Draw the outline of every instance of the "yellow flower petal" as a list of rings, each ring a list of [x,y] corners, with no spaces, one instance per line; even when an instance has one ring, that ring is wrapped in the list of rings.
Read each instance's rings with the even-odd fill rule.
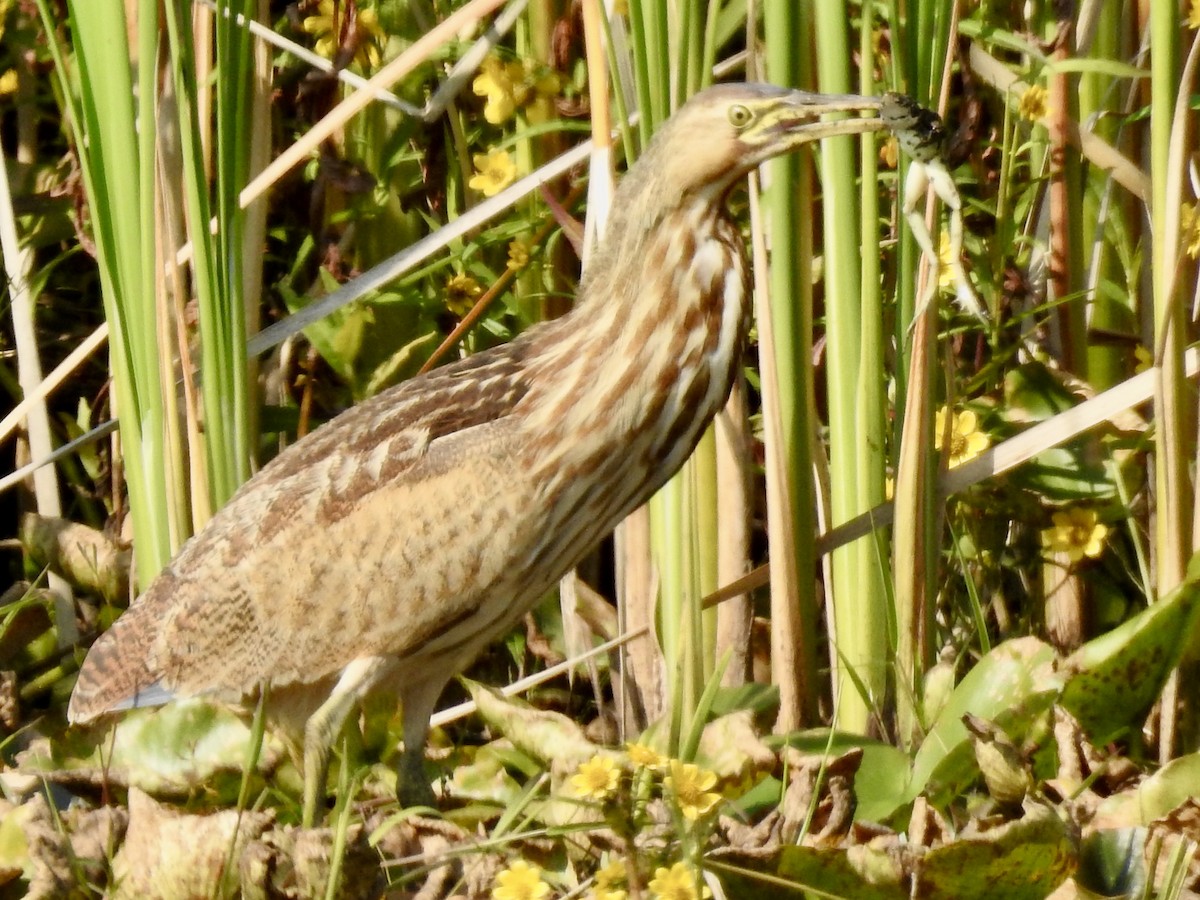
[[[626,748],[631,762],[634,766],[641,768],[660,769],[666,766],[668,761],[666,757],[647,745],[639,742],[627,744]]]
[[[458,273],[448,280],[445,287],[446,305],[449,310],[459,316],[464,316],[474,306],[474,302],[482,293],[482,288],[475,279],[464,273]]]
[[[669,774],[664,780],[664,786],[673,796],[683,816],[690,821],[694,821],[714,809],[722,799],[721,794],[710,791],[716,784],[716,774],[692,764],[684,763],[677,760],[671,760],[669,766]]]
[[[386,40],[386,34],[380,26],[377,13],[373,8],[361,7],[356,10],[353,30],[344,28],[342,17],[346,10],[345,6],[336,11],[332,0],[320,0],[316,15],[306,17],[301,24],[302,29],[315,38],[314,52],[331,60],[340,50],[340,42],[344,35],[352,35],[355,46],[354,61],[364,68],[377,67],[381,61],[380,44]]]
[[[1200,216],[1195,205],[1190,203],[1183,203],[1181,209],[1181,236],[1184,250],[1191,260],[1200,258]]]
[[[984,432],[979,430],[978,416],[973,410],[966,410],[961,413],[955,414],[951,423],[950,446],[948,465],[953,468],[977,456],[990,446],[990,437]],[[947,409],[943,407],[935,414],[935,430],[934,437],[936,449],[941,449],[945,432]]]
[[[1052,526],[1042,531],[1043,542],[1052,552],[1065,554],[1070,562],[1079,562],[1083,557],[1096,558],[1103,553],[1105,541],[1110,530],[1108,526],[1098,521],[1098,515],[1095,510],[1077,507],[1052,513]]]
[[[626,867],[625,863],[618,859],[612,861],[597,871],[595,877],[597,886],[607,888],[625,881],[626,877]]]
[[[1022,117],[1035,122],[1046,116],[1048,93],[1045,87],[1038,85],[1030,85],[1022,94],[1018,102],[1018,112]]]
[[[600,754],[581,764],[577,772],[569,781],[576,795],[582,798],[598,801],[603,801],[617,789],[621,773],[613,757]]]
[[[1140,373],[1149,369],[1153,366],[1154,361],[1153,353],[1147,348],[1141,345],[1137,345],[1134,349],[1135,367],[1135,373]]]
[[[699,876],[686,863],[678,862],[669,868],[663,867],[656,868],[654,877],[648,885],[652,897],[658,900],[699,900],[712,895],[706,886],[698,890]]]
[[[513,240],[508,247],[508,267],[514,270],[519,270],[524,268],[528,264],[530,256],[530,248],[524,241],[518,240]]]
[[[899,159],[899,144],[895,136],[889,136],[882,141],[879,151],[879,158],[880,162],[885,168],[894,169],[897,167]]]
[[[496,881],[491,893],[493,900],[542,900],[550,894],[550,886],[542,880],[540,869],[522,860],[516,860],[497,875]]]
[[[516,178],[516,166],[511,157],[506,151],[498,150],[483,154],[473,155],[473,162],[477,173],[471,177],[468,183],[470,188],[479,191],[486,197],[494,196],[512,183]]]
[[[952,241],[948,229],[942,229],[939,237],[938,252],[938,286],[940,290],[953,290],[956,282],[955,266],[961,264],[961,260],[955,260],[952,251]]]
[[[481,67],[480,74],[473,80],[472,89],[476,95],[486,97],[484,113],[485,118],[490,124],[499,125],[511,118],[516,109],[515,89],[511,67],[494,55],[486,58]]]

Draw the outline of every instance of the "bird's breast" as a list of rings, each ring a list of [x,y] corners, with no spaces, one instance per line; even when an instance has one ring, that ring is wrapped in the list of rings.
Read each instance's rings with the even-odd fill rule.
[[[731,222],[717,216],[702,227],[665,221],[647,241],[635,265],[636,273],[608,286],[612,297],[587,296],[588,307],[569,333],[579,337],[546,357],[555,361],[536,376],[537,389],[528,396],[526,464],[533,470],[550,514],[537,552],[558,559],[565,570],[681,467],[728,395],[738,365],[748,319],[746,268],[741,239]]]

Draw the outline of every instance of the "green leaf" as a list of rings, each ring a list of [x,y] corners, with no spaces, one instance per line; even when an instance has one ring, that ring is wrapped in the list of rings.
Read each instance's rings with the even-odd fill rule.
[[[1004,381],[1004,403],[1002,410],[1005,419],[1012,422],[1033,423],[1046,420],[1077,405],[1079,401],[1075,394],[1068,390],[1054,374],[1041,363],[1031,362],[1005,374]]]
[[[1195,628],[1200,586],[1190,565],[1188,578],[1173,592],[1111,631],[1086,643],[1065,660],[1060,671],[1065,683],[1061,703],[1077,719],[1094,744],[1103,744],[1142,720],[1157,697],[1168,675],[1177,663]]]
[[[21,759],[22,768],[45,775],[51,781],[99,786],[136,787],[158,798],[185,798],[202,795],[232,804],[238,796],[249,742],[254,738],[248,722],[225,707],[199,700],[178,700],[158,709],[130,711],[117,723],[113,732],[72,730],[53,745],[36,743]],[[258,759],[260,773],[272,770],[284,755],[283,744],[269,735]]]
[[[911,800],[924,791],[937,804],[956,796],[979,775],[968,733],[961,720],[967,712],[990,720],[1009,734],[1016,736],[1024,734],[1035,719],[1053,704],[1061,691],[1062,680],[1055,670],[1057,655],[1051,646],[1035,638],[1025,637],[1004,642],[982,658],[954,690],[915,756],[906,799]]]
[[[876,849],[869,845],[860,845],[849,850],[791,846],[784,846],[775,857],[765,860],[739,860],[744,865],[735,866],[724,863],[707,863],[705,867],[718,872],[728,897],[752,897],[758,900],[797,900],[802,897],[854,898],[858,900],[904,900],[910,896],[903,883],[905,873],[900,855],[883,848]]]
[[[1096,453],[1088,446],[1088,439],[1084,438],[1070,445],[1052,448],[1041,453],[1012,473],[1010,479],[1012,483],[1041,495],[1050,501],[1065,502],[1088,500],[1094,501],[1111,499],[1118,494],[1105,466],[1095,459]]]
[[[1028,808],[1025,817],[984,833],[981,837],[957,840],[929,851],[919,863],[912,895],[930,900],[957,900],[964,897],[991,900],[1043,900],[1074,872],[1078,864],[1078,854],[1074,839],[1066,825],[1050,807],[1037,805]]]
[[[855,820],[886,821],[899,807],[913,799],[907,794],[910,766],[909,755],[889,744],[846,733],[830,733],[826,728],[769,737],[766,742],[773,746],[786,744],[808,754],[828,753],[835,757],[855,748],[863,750],[863,759],[855,778],[855,793],[858,804],[855,811]]]
[[[1143,896],[1146,874],[1143,860],[1147,831],[1143,828],[1102,829],[1087,836],[1082,845],[1080,871],[1074,876],[1081,886],[1105,897],[1125,896],[1130,897]]]

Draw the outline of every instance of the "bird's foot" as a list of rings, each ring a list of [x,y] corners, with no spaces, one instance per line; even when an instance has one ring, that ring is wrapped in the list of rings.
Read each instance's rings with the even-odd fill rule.
[[[437,800],[424,766],[423,744],[417,752],[410,752],[406,749],[401,758],[397,773],[397,784],[396,788],[397,798],[403,808],[420,807],[429,807],[436,808]]]

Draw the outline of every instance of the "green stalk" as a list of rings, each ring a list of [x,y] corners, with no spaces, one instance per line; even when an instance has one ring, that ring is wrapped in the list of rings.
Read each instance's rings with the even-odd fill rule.
[[[113,374],[113,399],[119,422],[134,537],[137,547],[137,581],[144,586],[172,554],[172,511],[165,492],[167,463],[164,452],[165,420],[156,323],[154,155],[157,39],[156,4],[145,3],[138,24],[139,83],[135,92],[123,3],[118,0],[70,0],[67,23],[74,41],[74,74],[55,38],[57,24],[46,2],[39,0],[39,11],[50,40],[90,210],[105,312],[110,328],[110,364]]]
[[[931,661],[933,600],[939,561],[939,524],[933,432],[937,367],[937,306],[935,297],[918,320],[921,252],[897,210],[898,229],[895,339],[899,352],[896,375],[897,407],[894,428],[897,449],[894,505],[896,521],[907,525],[893,530],[892,556],[894,592],[892,601],[895,623],[896,716],[898,734],[904,743],[917,738],[924,674]],[[925,3],[908,10],[907,27],[901,27],[898,8],[892,6],[892,33],[897,46],[909,49],[904,59],[896,58],[893,76],[903,81],[897,87],[910,93],[925,106],[936,107],[944,57],[934,58],[933,48],[949,47],[950,17],[943,4]],[[901,195],[912,164],[902,153],[897,171]]]
[[[1156,347],[1161,348],[1162,381],[1155,399],[1156,496],[1157,500],[1156,536],[1158,567],[1158,592],[1161,597],[1182,581],[1187,558],[1185,537],[1191,533],[1186,498],[1181,486],[1189,484],[1185,403],[1186,382],[1183,371],[1183,351],[1187,343],[1186,311],[1174,295],[1175,243],[1164,239],[1167,232],[1167,206],[1180,200],[1168,194],[1171,139],[1177,88],[1180,25],[1177,8],[1170,4],[1157,4],[1151,8],[1151,103],[1149,156],[1152,192],[1151,218],[1154,243],[1153,294]]]
[[[1186,309],[1179,294],[1175,273],[1177,264],[1180,187],[1179,171],[1172,171],[1172,165],[1182,165],[1182,160],[1172,160],[1171,143],[1174,128],[1184,126],[1176,121],[1180,49],[1179,9],[1172,4],[1153,5],[1150,14],[1151,47],[1150,142],[1152,273],[1156,358],[1162,373],[1154,396],[1155,430],[1155,534],[1157,570],[1156,596],[1163,597],[1183,580],[1192,544],[1191,503],[1194,486],[1188,468],[1194,457],[1190,442],[1195,434],[1195,412],[1183,367],[1183,354],[1188,342]],[[1197,716],[1192,710],[1189,721],[1178,721],[1180,679],[1177,671],[1164,691],[1159,753],[1161,762],[1169,761],[1181,737],[1192,744],[1197,727]],[[1194,677],[1197,664],[1193,661],[1184,664]],[[1195,645],[1190,648],[1194,661]]]
[[[809,228],[796,224],[810,220],[813,202],[813,153],[807,151],[772,160],[767,165],[769,177],[762,198],[766,230],[789,252],[776,254],[771,258],[768,283],[772,345],[761,350],[774,358],[776,393],[767,395],[772,385],[764,378],[764,412],[774,409],[776,421],[764,427],[768,439],[778,433],[780,445],[767,448],[769,470],[768,519],[772,573],[772,679],[780,688],[780,710],[775,729],[788,732],[816,720],[817,700],[816,604],[812,587],[816,581],[816,558],[810,536],[817,534],[816,495],[812,477],[817,416],[812,365],[813,303],[813,237]],[[811,63],[798,36],[811,34],[808,4],[768,3],[763,7],[767,80],[780,85],[803,85]]]
[[[845,137],[821,142],[823,202],[831,479],[831,523],[835,526],[870,508],[869,496],[882,497],[883,475],[882,347],[879,321],[867,324],[866,317],[880,314],[878,291],[873,299],[862,298],[862,255],[878,253],[878,241],[862,247],[853,138]],[[833,612],[836,651],[831,659],[841,658],[867,688],[869,696],[862,697],[840,665],[834,682],[835,716],[840,727],[857,732],[866,731],[873,707],[882,702],[886,681],[887,639],[886,591],[878,560],[881,553],[872,540],[860,540],[833,552],[833,581],[826,598]],[[823,0],[815,5],[819,91],[844,94],[852,90],[846,63],[851,58],[847,29],[851,9],[843,0]],[[864,490],[877,481],[877,490]]]
[[[717,609],[703,610],[698,600],[720,587],[718,579],[718,562],[721,556],[721,531],[719,517],[718,455],[715,430],[709,427],[692,458],[694,507],[691,528],[692,540],[690,569],[694,574],[693,592],[697,602],[693,606],[692,626],[699,667],[696,680],[701,686],[708,682],[716,663],[715,657],[717,625]]]
[[[137,581],[144,587],[193,529],[191,510],[219,506],[249,474],[251,457],[249,379],[245,352],[247,303],[257,305],[257,292],[246,288],[251,275],[257,284],[258,262],[248,274],[242,264],[248,252],[260,257],[261,240],[245,234],[237,194],[247,180],[251,144],[245,125],[251,118],[253,55],[249,32],[232,18],[238,13],[252,18],[256,0],[239,0],[239,8],[215,18],[215,123],[199,122],[198,94],[203,81],[194,62],[191,7],[175,0],[161,6],[169,38],[167,59],[173,88],[166,103],[159,88],[160,6],[147,0],[138,9],[136,54],[131,53],[121,0],[72,0],[68,7],[77,77],[71,77],[65,53],[50,41],[63,87],[64,104],[79,154],[95,241],[106,316],[110,325],[114,407],[119,420],[137,555]],[[178,375],[167,347],[176,335],[170,296],[190,288],[198,301],[204,419],[202,443],[188,444],[174,400]],[[176,238],[166,229],[176,197],[158,181],[175,177],[172,165],[179,165],[192,247],[190,274],[169,283],[159,272],[176,253]],[[213,127],[213,185],[210,189],[201,133]],[[187,456],[207,462],[208,475],[189,487]],[[177,135],[180,159],[171,160],[163,134]],[[49,34],[57,27],[46,3],[40,13]],[[160,132],[158,117],[174,114],[174,121]],[[189,297],[175,296],[174,305],[180,309]],[[216,235],[209,227],[215,211]]]
[[[887,452],[888,381],[881,251],[878,142],[874,136],[865,135],[858,139],[861,174],[858,206],[863,212],[859,224],[860,291],[859,316],[861,324],[858,353],[861,361],[857,391],[855,430],[861,438],[857,482],[859,508],[872,509],[886,500]],[[891,579],[888,544],[883,531],[877,531],[856,545],[867,572],[875,573],[870,596],[863,595],[861,613],[872,616],[873,625],[864,648],[872,675],[865,681],[881,702],[885,696],[891,651],[894,646],[894,618],[890,594]],[[867,96],[880,92],[874,76],[875,65],[871,21],[865,14],[860,26],[858,91]]]
[[[1111,180],[1099,173],[1093,173],[1083,193],[1081,211],[1081,240],[1088,262],[1086,273],[1092,325],[1094,329],[1136,335],[1137,331],[1131,308],[1102,287],[1106,284],[1122,284],[1124,273],[1117,255],[1105,236],[1105,220],[1123,217],[1124,212]],[[1078,114],[1082,122],[1095,122],[1094,131],[1107,142],[1114,143],[1117,135],[1117,124],[1112,116],[1105,115],[1111,105],[1105,101],[1117,87],[1117,80],[1110,74],[1099,70],[1080,73]],[[1121,40],[1126,28],[1119,6],[1104,6],[1097,18],[1090,46],[1084,49],[1089,59],[1114,60],[1122,58]],[[1093,343],[1087,347],[1088,378],[1098,391],[1115,385],[1125,374],[1126,349],[1105,343]]]
[[[192,272],[198,303],[202,368],[201,393],[203,402],[209,499],[214,507],[222,505],[250,474],[249,400],[247,382],[245,309],[240,300],[243,283],[242,261],[244,216],[237,195],[248,179],[247,142],[239,130],[247,118],[250,101],[249,79],[252,65],[248,32],[232,20],[235,13],[253,17],[253,0],[241,0],[240,7],[228,16],[219,15],[215,24],[217,85],[215,109],[215,204],[210,202],[200,135],[204,123],[198,122],[197,83],[190,15],[182,15],[172,2],[165,4],[171,67],[179,113],[178,130],[182,150],[186,209],[193,249]],[[217,234],[210,238],[208,226],[216,206]]]

